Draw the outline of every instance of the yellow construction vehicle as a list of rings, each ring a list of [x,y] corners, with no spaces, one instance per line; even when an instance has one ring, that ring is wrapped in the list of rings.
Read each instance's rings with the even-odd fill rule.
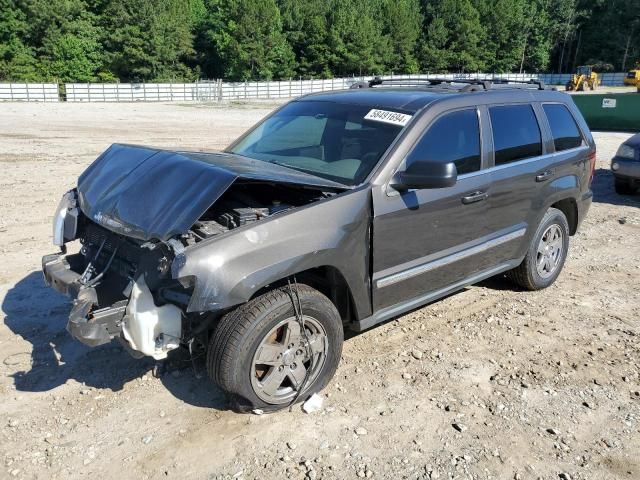
[[[584,91],[587,87],[594,91],[600,84],[600,80],[597,73],[593,71],[593,67],[589,65],[590,66],[581,66],[577,67],[576,72],[572,76],[570,81],[566,85],[566,91]]]
[[[640,62],[637,62],[635,68],[628,71],[624,79],[624,84],[631,86],[638,86],[640,90]]]

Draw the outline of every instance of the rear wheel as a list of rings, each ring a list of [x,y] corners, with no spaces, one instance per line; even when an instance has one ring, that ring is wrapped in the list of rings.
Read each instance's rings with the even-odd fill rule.
[[[524,259],[520,265],[507,273],[508,277],[518,285],[528,290],[537,290],[545,288],[552,284],[558,277],[563,267],[568,250],[569,240],[569,228],[567,220],[563,212],[551,207],[546,213],[534,236]]]
[[[615,180],[614,186],[616,193],[620,194],[621,195],[631,195],[635,193],[637,189],[633,187],[627,182],[619,180]]]
[[[207,366],[210,377],[229,395],[235,409],[245,411],[256,409],[274,411],[285,407],[297,400],[302,400],[325,387],[336,371],[342,351],[343,333],[341,317],[332,302],[321,293],[305,285],[297,285],[298,297],[294,293],[293,299],[288,288],[275,289],[252,300],[226,315],[213,333],[207,352]],[[299,297],[302,316],[298,317],[293,307]]]

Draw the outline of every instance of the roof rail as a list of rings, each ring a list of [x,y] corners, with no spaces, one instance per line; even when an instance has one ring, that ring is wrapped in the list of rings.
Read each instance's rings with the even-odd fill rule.
[[[528,80],[515,80],[500,78],[493,78],[489,80],[495,84],[514,84],[529,85],[533,85],[537,86],[539,90],[545,90],[547,87],[543,80],[537,79],[532,78]]]
[[[542,80],[531,79],[526,81],[522,80],[514,80],[495,78],[482,79],[480,78],[470,79],[428,78],[417,78],[399,77],[390,79],[386,79],[376,76],[372,80],[356,82],[350,86],[351,89],[370,88],[381,85],[414,86],[428,87],[445,85],[450,87],[456,84],[465,84],[465,86],[459,89],[462,92],[469,92],[481,90],[490,90],[499,85],[509,85],[513,88],[530,88],[534,86],[541,91],[547,88]]]

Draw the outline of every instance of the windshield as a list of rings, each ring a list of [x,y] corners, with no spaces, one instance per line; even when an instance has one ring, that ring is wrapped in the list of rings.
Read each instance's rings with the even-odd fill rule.
[[[258,126],[230,148],[229,152],[289,167],[348,185],[360,184],[373,169],[387,149],[411,117],[408,113],[377,110],[367,106],[341,104],[319,101],[291,102]]]

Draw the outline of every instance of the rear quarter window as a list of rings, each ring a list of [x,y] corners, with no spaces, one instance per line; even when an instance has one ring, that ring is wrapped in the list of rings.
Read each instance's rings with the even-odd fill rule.
[[[542,142],[540,129],[533,108],[529,105],[508,105],[506,106],[497,106],[489,108],[495,152],[495,166],[502,165],[524,159],[542,155]]]
[[[556,151],[560,151],[569,149],[579,147],[583,144],[583,138],[574,118],[565,105],[559,104],[544,104],[543,108],[548,120],[552,134]]]

